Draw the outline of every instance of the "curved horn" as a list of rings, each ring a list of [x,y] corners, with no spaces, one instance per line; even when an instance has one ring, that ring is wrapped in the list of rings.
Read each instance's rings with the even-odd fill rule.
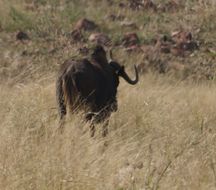
[[[125,71],[121,73],[121,78],[122,76],[125,80],[126,81],[130,84],[133,85],[137,84],[137,83],[139,80],[138,71],[136,66],[134,65],[135,74],[135,78],[136,79],[132,80]]]

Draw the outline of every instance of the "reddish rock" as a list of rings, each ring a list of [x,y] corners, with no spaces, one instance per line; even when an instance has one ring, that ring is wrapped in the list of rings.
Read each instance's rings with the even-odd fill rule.
[[[106,45],[107,46],[111,45],[111,39],[106,35],[102,33],[92,33],[89,37],[89,41],[102,45]]]
[[[179,31],[172,33],[171,38],[164,36],[158,39],[155,46],[155,49],[160,51],[162,53],[167,53],[165,54],[171,53],[172,55],[179,56],[184,56],[188,55],[195,50],[198,49],[198,44],[194,41],[192,40],[192,36],[191,32]]]
[[[175,12],[176,11],[182,7],[176,0],[171,0],[166,3],[162,3],[164,4],[161,3],[158,7],[158,10],[165,12],[172,11],[170,12]]]
[[[139,43],[139,39],[137,34],[133,32],[131,32],[124,34],[124,35],[122,39],[122,43],[121,43],[124,47],[128,47],[136,45],[140,44]]]
[[[81,31],[76,29],[72,31],[71,34],[72,40],[75,42],[84,42],[85,40],[83,35]]]
[[[198,47],[196,43],[196,42],[184,42],[176,44],[172,46],[171,45],[170,51],[172,55],[179,56],[186,56],[190,54],[195,50],[199,48]]]
[[[196,42],[192,41],[190,42],[186,42],[178,43],[177,46],[181,49],[185,51],[193,51],[198,49],[198,44]]]
[[[90,31],[97,29],[98,27],[94,22],[85,18],[84,19],[80,19],[75,25],[75,30],[79,30]]]
[[[193,40],[193,37],[191,32],[181,31],[176,31],[178,32],[173,32],[172,35],[172,39],[175,41],[176,45],[177,48],[182,50],[183,51],[193,51],[197,49],[198,49],[198,45],[196,41]]]
[[[172,32],[171,36],[172,34],[172,39],[177,43],[185,42],[189,42],[192,41],[192,36],[191,32],[181,31],[174,31],[176,32]]]
[[[27,33],[22,31],[19,31],[16,35],[16,39],[22,41],[26,40],[30,40],[30,39]]]

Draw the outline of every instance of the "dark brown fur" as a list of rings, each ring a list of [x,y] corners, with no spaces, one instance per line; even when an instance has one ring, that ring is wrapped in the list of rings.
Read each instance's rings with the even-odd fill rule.
[[[127,75],[124,70],[124,67],[113,61],[109,62],[107,60],[106,53],[102,46],[97,46],[91,56],[91,60],[84,59],[80,60],[68,60],[62,65],[57,79],[56,88],[57,101],[59,109],[60,118],[63,119],[64,115],[66,115],[66,105],[68,105],[72,111],[83,110],[86,114],[86,119],[91,120],[95,123],[102,122],[109,117],[112,112],[117,110],[117,101],[116,96],[117,92],[117,88],[119,84],[119,76],[121,76],[127,81],[132,84],[135,84],[138,80],[138,76],[136,72],[136,81],[135,82],[129,79]],[[94,134],[94,126],[92,129],[92,137]]]

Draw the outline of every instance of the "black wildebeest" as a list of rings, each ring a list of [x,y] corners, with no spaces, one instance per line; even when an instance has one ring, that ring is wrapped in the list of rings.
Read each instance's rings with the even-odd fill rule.
[[[131,80],[125,71],[123,66],[112,60],[108,61],[105,50],[102,46],[97,45],[94,49],[92,54],[90,60],[86,59],[76,60],[71,59],[64,62],[60,69],[57,80],[56,86],[56,90],[57,100],[60,117],[61,120],[66,114],[66,106],[69,105],[70,109],[74,111],[82,109],[86,114],[86,119],[92,121],[91,130],[91,136],[94,136],[95,129],[94,124],[95,123],[103,122],[109,117],[112,112],[117,110],[117,101],[116,96],[117,92],[117,88],[119,84],[119,78],[120,76],[125,79],[128,83],[133,85],[138,82],[138,74],[136,66],[134,66],[135,70],[136,76],[135,80]],[[104,127],[103,134],[105,136],[107,132],[107,127]]]

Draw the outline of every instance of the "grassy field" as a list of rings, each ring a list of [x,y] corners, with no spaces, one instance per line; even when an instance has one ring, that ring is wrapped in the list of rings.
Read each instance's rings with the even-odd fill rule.
[[[133,10],[128,5],[129,1],[81,0],[0,0],[0,130],[0,190],[7,190],[102,190],[175,190],[211,190],[216,189],[216,106],[215,100],[216,94],[216,84],[215,80],[216,68],[216,4],[214,0],[191,0],[175,1],[179,4],[174,10],[156,11],[149,9]],[[95,138],[91,138],[89,134],[89,124],[82,121],[82,113],[75,115],[67,115],[64,132],[60,134],[57,129],[59,124],[55,95],[55,83],[57,70],[62,62],[70,57],[80,57],[78,50],[84,44],[71,42],[70,35],[78,19],[86,17],[99,25],[99,31],[105,33],[115,42],[120,42],[123,34],[127,32],[136,32],[140,39],[140,45],[153,46],[152,42],[156,37],[165,34],[170,36],[172,31],[181,30],[191,31],[195,40],[199,43],[199,49],[184,57],[152,52],[127,52],[120,46],[114,48],[114,56],[118,61],[126,66],[126,70],[132,75],[133,64],[145,65],[145,71],[140,74],[140,82],[135,86],[130,86],[121,79],[118,94],[119,110],[111,115],[109,126],[109,136],[102,138],[101,133],[102,127],[98,124]],[[109,14],[123,15],[125,20],[136,23],[137,29],[121,26],[121,21],[112,21],[106,18]],[[22,42],[16,40],[16,33],[21,30],[28,33],[30,40]],[[157,6],[167,5],[168,0],[154,0]],[[166,64],[166,73],[160,73],[158,67],[161,63]],[[85,31],[84,35],[87,39],[91,32]],[[126,4],[124,8],[119,7],[120,2]],[[84,45],[91,47],[91,43],[87,41]]]

